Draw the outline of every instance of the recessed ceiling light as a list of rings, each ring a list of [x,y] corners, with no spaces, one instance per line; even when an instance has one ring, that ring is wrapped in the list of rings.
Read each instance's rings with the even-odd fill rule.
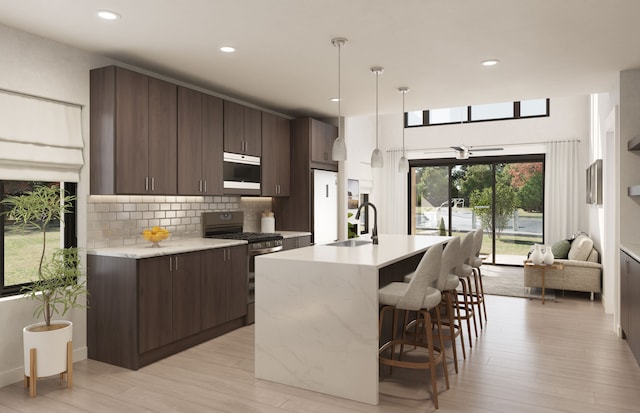
[[[338,102],[341,100],[337,97],[334,97],[330,99],[330,101],[334,102]]]
[[[482,65],[487,66],[493,66],[498,64],[499,62],[499,60],[495,59],[489,59],[491,60],[486,60],[482,62]]]
[[[221,51],[226,53],[230,53],[235,52],[235,48],[230,46],[224,46],[220,48]]]
[[[98,12],[97,10],[97,15],[101,18],[107,20],[115,20],[120,18],[120,15],[114,12],[106,10],[99,10]]]

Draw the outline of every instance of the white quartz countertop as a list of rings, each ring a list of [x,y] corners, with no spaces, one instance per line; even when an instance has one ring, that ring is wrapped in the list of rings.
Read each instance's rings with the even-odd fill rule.
[[[640,245],[636,244],[626,244],[620,246],[621,250],[622,250],[628,254],[637,261],[640,262]]]
[[[170,240],[161,241],[159,248],[153,248],[150,243],[106,248],[88,249],[87,254],[93,255],[117,257],[138,259],[154,257],[217,248],[221,248],[247,244],[247,241],[237,240],[214,239],[206,238],[186,238],[182,239]]]
[[[426,251],[430,246],[446,243],[452,237],[434,236],[418,236],[394,234],[380,234],[379,239],[379,244],[375,245],[371,243],[353,247],[333,246],[329,244],[322,244],[258,256],[255,260],[283,260],[317,262],[330,262],[339,264],[367,266],[380,268],[414,255],[419,252]]]
[[[278,231],[277,229],[276,233],[278,233],[282,235],[284,239],[290,238],[294,238],[306,236],[310,236],[313,234],[310,232],[288,231]]]

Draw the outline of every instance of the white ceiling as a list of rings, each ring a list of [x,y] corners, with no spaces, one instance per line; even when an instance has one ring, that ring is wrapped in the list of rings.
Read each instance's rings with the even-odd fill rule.
[[[0,0],[0,23],[52,39],[293,116],[335,116],[338,107],[328,99],[337,95],[337,68],[338,50],[330,43],[333,37],[347,37],[349,42],[342,48],[342,113],[349,116],[375,113],[375,77],[368,68],[378,65],[386,69],[379,79],[381,113],[401,111],[402,98],[396,87],[408,85],[411,89],[406,98],[406,109],[412,110],[535,98],[579,95],[610,90],[618,71],[640,67],[640,0],[178,0]],[[119,21],[105,21],[95,17],[97,9],[108,9],[123,15]],[[500,65],[485,68],[479,62],[491,58],[500,59]],[[233,45],[238,51],[233,54],[224,54],[218,50],[221,45]]]

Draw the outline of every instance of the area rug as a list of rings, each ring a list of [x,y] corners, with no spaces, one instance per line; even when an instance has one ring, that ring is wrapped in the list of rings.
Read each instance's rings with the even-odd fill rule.
[[[497,266],[482,265],[481,270],[483,277],[483,285],[485,294],[528,298],[533,299],[541,299],[541,288],[532,288],[524,287],[523,276],[523,267]],[[545,289],[545,300],[556,301],[556,292],[552,289]]]

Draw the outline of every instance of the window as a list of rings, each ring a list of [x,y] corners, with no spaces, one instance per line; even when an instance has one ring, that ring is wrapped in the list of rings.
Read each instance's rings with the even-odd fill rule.
[[[548,117],[550,110],[550,99],[534,99],[521,101],[495,103],[457,107],[432,109],[420,111],[407,112],[405,127],[416,127],[466,123],[471,122],[478,122],[519,119],[537,117]]]
[[[487,256],[485,263],[512,265],[522,265],[523,258],[534,243],[543,243],[544,213],[544,155],[513,155],[515,156],[476,158],[465,160],[412,160],[409,200],[409,233],[417,235],[448,235],[459,236],[481,226],[484,230],[482,253]]]
[[[2,266],[2,277],[1,296],[11,295],[20,293],[20,289],[34,280],[37,275],[37,269],[40,258],[42,242],[42,233],[35,230],[21,231],[14,226],[10,214],[1,214],[0,219],[0,230],[2,234],[0,238],[0,262]],[[65,215],[63,224],[59,222],[51,222],[47,229],[47,244],[45,256],[50,256],[55,249],[63,247],[77,247],[75,210],[76,206],[74,202],[71,208],[71,212]],[[2,199],[12,195],[19,195],[32,190],[38,185],[57,185],[64,189],[69,195],[75,196],[77,191],[77,184],[73,183],[21,181],[0,181],[0,193]],[[6,207],[2,206],[4,212]]]

